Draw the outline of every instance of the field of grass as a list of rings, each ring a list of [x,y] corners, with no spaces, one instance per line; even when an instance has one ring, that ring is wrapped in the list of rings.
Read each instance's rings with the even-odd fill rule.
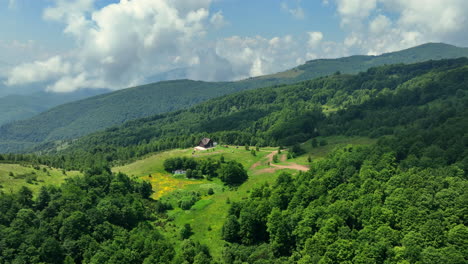
[[[316,161],[326,158],[327,154],[333,151],[334,149],[344,147],[348,145],[370,145],[375,143],[377,140],[365,137],[354,137],[336,136],[331,137],[325,137],[327,138],[317,137],[318,141],[325,140],[328,144],[324,146],[320,146],[313,148],[310,140],[300,145],[307,152],[299,157],[287,161],[289,161],[304,165],[310,164],[308,160],[309,155],[312,159],[312,161]]]
[[[244,146],[237,147],[235,146],[230,146],[226,148],[222,146],[218,146],[218,147],[204,151],[197,151],[193,154],[193,149],[177,149],[164,152],[153,155],[126,165],[115,167],[111,170],[115,172],[121,172],[133,177],[140,177],[155,173],[160,173],[165,175],[169,174],[164,170],[163,163],[165,159],[176,157],[182,157],[207,158],[219,159],[222,155],[227,160],[235,160],[243,165],[247,169],[253,164],[275,150],[277,148],[262,148],[255,156],[251,155],[250,151],[245,150]]]
[[[224,243],[220,237],[220,232],[230,205],[225,201],[239,201],[248,196],[251,189],[267,182],[272,183],[276,178],[280,170],[262,172],[267,166],[268,155],[278,148],[261,148],[254,156],[242,146],[230,146],[226,149],[223,145],[207,151],[198,151],[192,155],[193,149],[178,149],[156,154],[126,165],[113,168],[114,172],[122,172],[133,177],[148,180],[152,183],[154,192],[153,198],[164,198],[174,190],[199,191],[202,195],[201,199],[189,210],[184,210],[177,208],[168,212],[175,225],[167,225],[162,229],[166,236],[177,243],[179,239],[179,231],[182,226],[187,223],[191,224],[194,233],[193,238],[209,246],[214,257],[220,257]],[[163,163],[165,159],[178,156],[219,159],[223,155],[226,161],[233,160],[241,163],[248,170],[249,178],[244,184],[234,189],[224,186],[220,179],[202,180],[180,179],[163,170]],[[214,191],[214,195],[207,195],[207,191],[211,187]],[[257,168],[252,168],[252,164],[259,164]]]
[[[22,186],[26,186],[36,194],[42,185],[59,185],[64,182],[66,178],[81,175],[81,173],[77,171],[69,171],[64,174],[62,170],[46,167],[48,166],[39,166],[35,168],[30,165],[10,164],[0,164],[0,191],[7,193],[13,193],[18,191]]]

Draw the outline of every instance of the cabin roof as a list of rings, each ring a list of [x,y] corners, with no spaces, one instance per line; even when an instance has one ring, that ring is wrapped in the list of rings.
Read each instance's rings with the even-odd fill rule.
[[[200,142],[201,144],[206,145],[212,140],[209,138],[203,138]]]

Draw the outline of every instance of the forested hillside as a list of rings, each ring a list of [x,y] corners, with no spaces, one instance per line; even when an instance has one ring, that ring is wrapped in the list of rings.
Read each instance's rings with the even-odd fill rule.
[[[427,44],[405,50],[376,56],[354,56],[345,58],[310,61],[289,71],[235,82],[208,83],[183,80],[156,83],[123,90],[60,106],[29,119],[8,124],[0,127],[0,152],[15,152],[28,150],[40,143],[57,140],[77,138],[81,136],[135,119],[186,108],[211,98],[244,90],[283,84],[289,84],[322,76],[330,75],[337,72],[346,73],[357,73],[379,65],[399,63],[409,63],[442,58],[455,58],[468,56],[468,49],[444,44]],[[261,113],[256,112],[253,118]],[[333,103],[339,106],[339,101]]]
[[[0,263],[137,263],[169,263],[174,258],[175,252],[172,246],[155,228],[150,222],[157,219],[154,201],[147,199],[151,194],[151,185],[134,181],[122,174],[111,174],[109,169],[95,169],[88,171],[84,177],[70,179],[61,188],[51,187],[43,187],[36,199],[33,200],[31,191],[25,187],[15,194],[7,195],[0,195],[0,245]]]
[[[42,151],[50,151],[47,156],[21,155],[0,155],[0,160],[20,160],[87,172],[83,178],[72,179],[60,188],[43,188],[34,202],[27,188],[13,195],[0,194],[0,221],[2,261],[68,263],[196,263],[233,263],[445,263],[462,264],[468,261],[467,194],[468,180],[468,59],[453,59],[412,64],[376,67],[355,75],[337,74],[291,85],[284,85],[242,92],[217,98],[187,109],[133,121],[58,146],[51,144],[42,146]],[[314,140],[338,135],[344,137],[356,135],[374,138],[375,144],[366,146],[349,145],[337,148],[321,160],[310,160],[310,170],[306,172],[265,173],[270,183],[251,183],[250,179],[258,176],[249,170],[247,176],[241,164],[224,159],[172,157],[160,162],[169,171],[179,168],[196,170],[195,176],[222,186],[205,195],[219,197],[226,210],[218,213],[217,232],[210,225],[194,234],[190,224],[202,225],[184,217],[199,214],[209,218],[210,203],[195,189],[173,192],[155,202],[148,198],[151,191],[148,184],[132,180],[122,174],[111,174],[108,169],[88,170],[93,167],[125,163],[149,153],[182,147],[192,147],[202,136],[208,136],[222,144],[246,145],[243,156],[253,157],[255,150],[250,151],[248,146],[275,146],[276,153],[286,145],[290,152],[300,154],[305,140],[314,146]],[[199,240],[214,237],[224,240],[224,245],[202,245]],[[140,169],[146,174],[142,179],[157,178],[157,172]],[[233,170],[240,181],[225,181]],[[210,250],[221,247],[221,253],[215,257]],[[241,151],[225,148],[227,154]],[[134,164],[127,171],[138,169]],[[245,191],[245,185],[255,187]],[[239,198],[231,201],[228,195]],[[176,150],[171,155],[185,152]]]
[[[291,85],[247,91],[214,99],[189,109],[129,122],[120,127],[116,127],[99,132],[75,141],[64,151],[59,152],[70,164],[65,167],[76,168],[89,165],[88,162],[106,162],[116,160],[127,160],[151,152],[174,148],[194,146],[201,137],[208,136],[219,142],[242,145],[292,145],[317,136],[342,135],[357,135],[375,137],[394,134],[403,129],[421,129],[441,126],[450,118],[460,118],[459,127],[466,126],[466,96],[468,69],[468,59],[459,59],[427,62],[418,64],[385,66],[371,69],[357,75],[336,75]],[[42,146],[42,149],[55,149],[54,144]]]
[[[295,176],[285,173],[279,176],[274,184],[253,189],[247,200],[232,204],[223,227],[222,238],[231,244],[223,249],[223,263],[414,263],[466,263],[468,255],[468,233],[466,214],[468,199],[466,193],[467,183],[467,138],[452,138],[452,144],[448,144],[449,150],[441,150],[447,138],[439,138],[441,134],[414,129],[411,134],[400,135],[381,140],[375,147],[348,147],[337,150],[328,156],[326,160],[316,163],[309,172]],[[458,144],[464,144],[463,162],[449,157],[461,154],[455,150]],[[426,135],[438,139],[434,143],[421,140]],[[409,139],[408,136],[416,136],[415,140]],[[437,156],[440,149],[444,155]]]
[[[467,57],[468,52],[468,48],[461,48],[441,43],[429,43],[401,51],[388,53],[377,56],[367,56],[361,55],[335,59],[321,59],[309,61],[293,70],[297,74],[296,81],[302,80],[306,80],[330,74],[337,71],[353,74],[365,71],[369,68],[382,65],[386,65],[402,63],[412,63],[433,60]],[[288,73],[290,74],[293,72],[286,72],[282,74]]]
[[[0,97],[0,120],[0,125],[2,125],[13,121],[20,120],[32,117],[53,107],[66,103],[105,93],[111,91],[104,89],[85,89],[69,93],[56,93],[40,92],[29,95],[9,95],[4,97]]]

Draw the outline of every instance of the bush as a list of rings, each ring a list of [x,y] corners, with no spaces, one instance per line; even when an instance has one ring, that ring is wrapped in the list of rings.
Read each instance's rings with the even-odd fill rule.
[[[318,146],[318,142],[316,138],[313,138],[311,141],[312,148],[316,148]]]
[[[273,157],[273,161],[272,159],[273,163],[278,163],[279,161],[278,156],[276,153]]]
[[[295,144],[291,149],[291,153],[292,152],[294,156],[299,156],[305,153],[305,151],[299,144]]]
[[[180,232],[180,236],[182,240],[187,239],[193,234],[192,229],[190,224],[185,224],[182,228]]]
[[[209,194],[207,195],[213,195],[214,193],[214,192],[213,188],[209,188],[207,193]]]
[[[230,161],[230,162],[223,164],[222,165],[220,169],[219,175],[222,181],[228,185],[239,185],[246,181],[248,177],[247,172],[244,168],[242,164],[239,163],[234,161]]]

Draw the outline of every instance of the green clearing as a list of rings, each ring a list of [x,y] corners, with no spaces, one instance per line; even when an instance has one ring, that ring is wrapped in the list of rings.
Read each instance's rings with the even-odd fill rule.
[[[176,208],[168,212],[170,223],[161,226],[161,231],[176,244],[180,242],[179,234],[182,226],[187,223],[191,225],[193,232],[192,238],[209,247],[214,259],[220,259],[225,242],[221,238],[221,230],[226,218],[230,203],[247,199],[251,190],[266,183],[272,184],[280,173],[286,171],[296,174],[298,170],[278,168],[268,164],[278,147],[269,147],[261,148],[254,156],[242,146],[227,146],[229,147],[219,146],[207,151],[198,151],[192,155],[193,149],[177,149],[156,154],[126,165],[113,168],[114,172],[122,172],[134,177],[151,181],[155,193],[152,198],[159,199],[170,198],[170,193],[177,190],[188,191],[198,191],[201,195],[201,199],[192,206],[190,210],[184,210]],[[195,180],[178,178],[164,171],[163,164],[165,159],[178,156],[219,159],[223,155],[226,161],[235,160],[241,163],[248,171],[249,179],[239,187],[235,188],[226,187],[219,179],[207,180]],[[362,137],[329,137],[317,139],[327,141],[327,145],[313,148],[310,141],[301,144],[307,153],[293,159],[286,159],[289,150],[282,150],[277,165],[287,166],[298,165],[311,165],[307,160],[309,154],[314,161],[322,159],[335,148],[350,145],[364,145],[373,144],[375,140]],[[213,195],[206,194],[209,187],[215,191]]]
[[[27,187],[35,193],[44,185],[59,185],[64,182],[66,178],[73,177],[81,174],[79,171],[67,171],[65,175],[61,170],[41,165],[34,167],[30,165],[10,164],[1,163],[0,166],[0,191],[7,193],[15,193],[23,186]]]
[[[332,152],[335,148],[341,148],[350,145],[370,145],[375,143],[377,139],[373,139],[365,137],[356,137],[336,136],[331,137],[318,137],[317,139],[318,141],[325,140],[328,144],[324,146],[318,146],[314,148],[312,146],[311,140],[304,142],[301,146],[307,153],[293,159],[287,161],[303,165],[309,165],[308,159],[309,155],[312,159],[312,161],[316,161],[324,159],[328,153]]]

